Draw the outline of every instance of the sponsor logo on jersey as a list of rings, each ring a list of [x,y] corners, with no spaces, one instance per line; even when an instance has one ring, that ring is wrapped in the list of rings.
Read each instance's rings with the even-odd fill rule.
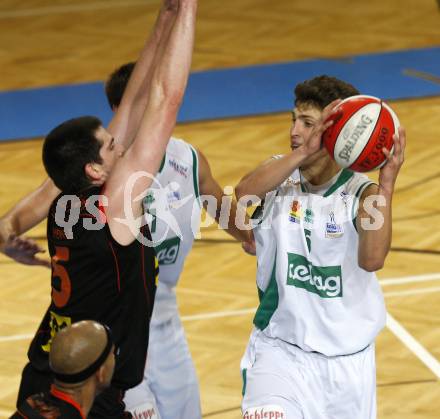
[[[146,195],[144,199],[143,203],[145,207],[148,207],[155,202],[154,192],[151,190],[149,190]]]
[[[189,167],[187,166],[185,166],[174,159],[169,159],[168,162],[169,164],[175,171],[186,179],[188,177]]]
[[[47,343],[41,347],[44,352],[50,352],[52,341],[56,334],[62,329],[66,327],[71,325],[71,318],[59,315],[52,311],[49,312],[50,316],[49,324],[50,330],[50,337]]]
[[[156,419],[159,417],[157,413],[154,405],[150,402],[147,402],[143,404],[132,409],[130,409],[130,413],[132,414],[133,418],[134,419]]]
[[[326,237],[329,238],[337,238],[342,236],[343,234],[343,228],[341,224],[336,223],[335,218],[334,212],[333,211],[329,213],[329,220],[326,224]]]
[[[321,267],[313,265],[303,256],[292,253],[287,253],[288,258],[287,281],[287,285],[291,285],[308,291],[316,294],[323,298],[331,298],[342,297],[342,283],[341,266],[333,266]]]
[[[291,205],[291,209],[289,215],[289,221],[293,222],[294,223],[300,223],[301,215],[301,205],[299,201],[298,200],[294,200]]]
[[[313,209],[307,208],[305,211],[305,215],[304,219],[305,223],[312,224],[313,224],[314,220],[314,214],[312,210]]]
[[[167,192],[167,199],[169,206],[170,209],[178,208],[181,206],[179,201],[181,200],[181,196],[179,191],[178,190],[175,190]]]
[[[254,407],[246,409],[246,410],[243,414],[243,419],[285,419],[286,415],[284,410],[282,406],[276,405],[266,405],[264,406]]]
[[[170,265],[176,262],[180,247],[180,242],[181,242],[179,237],[175,237],[164,241],[155,247],[156,255],[160,265]]]

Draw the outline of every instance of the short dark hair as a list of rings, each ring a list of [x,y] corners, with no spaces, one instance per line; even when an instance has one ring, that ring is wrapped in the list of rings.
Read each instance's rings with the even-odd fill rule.
[[[43,146],[43,161],[46,171],[57,187],[66,193],[77,193],[91,186],[90,181],[85,172],[85,165],[93,162],[102,163],[102,159],[99,153],[102,145],[95,135],[96,131],[102,124],[98,118],[90,116],[85,116],[66,121],[55,128],[49,133],[45,139]]]
[[[112,109],[119,106],[124,92],[130,77],[135,65],[135,62],[130,62],[123,65],[117,69],[110,75],[105,84],[105,88],[107,99],[109,104]]]
[[[309,105],[317,107],[322,110],[326,106],[333,101],[339,98],[342,99],[359,94],[359,91],[352,85],[336,78],[325,75],[322,75],[317,77],[307,80],[297,85],[295,89],[295,105]]]

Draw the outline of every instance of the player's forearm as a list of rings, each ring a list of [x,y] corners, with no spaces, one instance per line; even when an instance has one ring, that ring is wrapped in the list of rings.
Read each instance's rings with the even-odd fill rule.
[[[137,61],[124,93],[121,103],[115,116],[108,127],[109,131],[119,140],[126,149],[130,146],[138,130],[146,107],[148,102],[150,86],[155,64],[161,51],[165,46],[170,33],[171,28],[177,14],[177,1],[172,2],[171,7],[168,0],[164,0],[151,34],[144,46]]]
[[[195,23],[197,4],[197,0],[181,0],[178,12],[165,47],[154,70],[147,107],[142,120],[141,126],[137,134],[132,155],[142,165],[143,169],[153,173],[157,172],[168,142],[173,130],[186,86],[191,64],[191,60],[194,41]]]
[[[195,28],[195,23],[197,7],[197,0],[181,0],[179,6],[177,17],[171,30],[168,41],[153,74],[152,85],[149,100],[159,103],[166,101],[168,105],[172,106],[174,104],[179,106],[183,97],[191,65]]]
[[[358,217],[357,224],[360,237],[358,253],[358,262],[360,267],[368,271],[377,271],[383,267],[385,260],[391,246],[392,230],[392,194],[379,189],[378,193],[369,197],[372,201],[363,203],[364,208],[360,209],[360,213]]]
[[[225,228],[225,231],[237,240],[241,242],[248,241],[250,232],[244,229],[244,225],[248,225],[249,221],[247,214],[246,213],[243,220],[237,220],[237,204],[235,200],[232,200],[231,205],[230,216],[229,214],[227,228]]]
[[[305,159],[306,155],[300,151],[296,150],[278,159],[274,159],[262,165],[244,177],[235,188],[235,193],[238,200],[247,195],[255,195],[262,199],[264,198],[267,193],[275,189],[280,185],[291,175],[294,170],[298,168]]]
[[[52,202],[59,192],[51,180],[47,179],[40,187],[24,197],[0,219],[0,247],[3,248],[8,238],[12,235],[20,235],[28,231],[42,221],[47,215]]]

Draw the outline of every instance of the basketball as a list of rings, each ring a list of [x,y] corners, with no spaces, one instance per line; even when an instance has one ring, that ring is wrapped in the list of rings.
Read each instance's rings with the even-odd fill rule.
[[[358,172],[366,172],[378,169],[385,164],[386,158],[382,150],[384,147],[393,152],[393,136],[397,131],[400,124],[395,112],[382,100],[373,96],[357,95],[345,99],[337,107],[338,112],[329,117],[335,122],[323,133],[323,142],[331,157],[342,167]]]

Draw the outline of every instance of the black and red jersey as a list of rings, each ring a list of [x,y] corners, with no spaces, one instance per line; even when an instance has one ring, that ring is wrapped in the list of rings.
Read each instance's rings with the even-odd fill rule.
[[[58,389],[53,385],[49,393],[41,393],[30,396],[19,406],[17,410],[10,418],[11,419],[85,419],[85,416],[80,405],[67,394]]]
[[[134,386],[142,381],[147,351],[149,324],[152,313],[158,267],[153,247],[144,246],[140,241],[134,240],[130,245],[122,246],[113,239],[98,199],[100,188],[93,188],[78,197],[73,198],[64,194],[59,195],[52,204],[48,215],[47,230],[48,245],[52,263],[52,296],[51,303],[31,344],[28,354],[30,361],[35,368],[41,371],[49,371],[48,356],[52,339],[60,328],[81,320],[94,320],[107,325],[111,328],[116,347],[116,365],[112,384],[117,388],[126,389]],[[140,230],[145,237],[151,239],[147,226]]]

